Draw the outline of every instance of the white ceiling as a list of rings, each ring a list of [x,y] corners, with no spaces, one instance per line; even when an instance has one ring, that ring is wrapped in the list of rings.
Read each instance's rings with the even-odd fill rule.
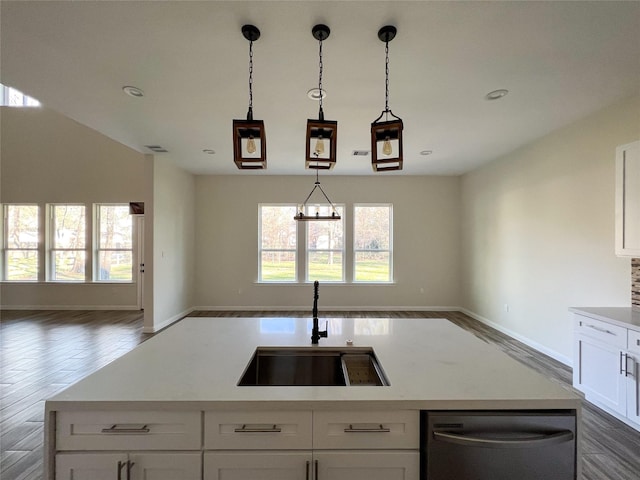
[[[245,118],[248,104],[248,42],[239,31],[246,22],[256,25],[263,34],[254,44],[254,117],[265,121],[268,144],[268,170],[259,174],[305,174],[304,154],[306,119],[317,118],[318,104],[307,97],[307,91],[318,84],[318,42],[310,35],[313,25],[325,22],[332,30],[324,45],[325,118],[338,121],[338,162],[331,175],[373,175],[369,157],[353,157],[353,149],[370,149],[370,124],[384,108],[384,44],[376,38],[378,29],[387,23],[397,26],[398,35],[390,44],[390,108],[405,121],[405,170],[384,175],[461,174],[622,98],[640,93],[640,2],[420,1],[246,1],[43,2],[1,1],[1,82],[39,99],[44,104],[141,152],[150,153],[144,146],[156,144],[167,148],[170,159],[191,172],[211,174],[250,174],[237,169],[232,160],[231,120]],[[121,92],[124,85],[135,85],[145,92],[144,98],[134,99]],[[483,98],[490,91],[502,88],[511,91],[503,100],[490,102]],[[432,156],[420,156],[421,150],[433,150]],[[202,149],[215,149],[216,155],[206,155]]]

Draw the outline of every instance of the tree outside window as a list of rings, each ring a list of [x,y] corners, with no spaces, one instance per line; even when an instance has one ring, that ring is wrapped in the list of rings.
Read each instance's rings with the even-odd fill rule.
[[[4,280],[11,281],[39,281],[39,245],[40,241],[39,226],[39,205],[4,205],[4,212]]]
[[[132,217],[129,213],[129,205],[112,205],[100,204],[96,206],[97,226],[97,248],[95,272],[96,281],[121,282],[133,282],[133,224]]]

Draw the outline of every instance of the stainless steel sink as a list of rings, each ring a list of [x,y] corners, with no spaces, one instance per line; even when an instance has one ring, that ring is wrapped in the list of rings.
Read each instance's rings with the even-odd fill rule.
[[[354,386],[358,385],[379,386],[389,385],[372,349],[351,347],[347,350],[325,347],[312,349],[308,348],[286,347],[258,347],[252,357],[240,379],[238,386]]]

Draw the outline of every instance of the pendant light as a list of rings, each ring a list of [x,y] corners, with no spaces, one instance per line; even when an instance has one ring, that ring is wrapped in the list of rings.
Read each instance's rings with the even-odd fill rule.
[[[266,138],[264,124],[263,120],[254,120],[253,115],[253,96],[252,92],[253,76],[253,42],[259,39],[260,35],[259,29],[252,25],[244,25],[241,30],[244,37],[250,42],[249,49],[249,106],[246,120],[233,120],[234,162],[239,169],[266,169]]]
[[[373,170],[377,172],[381,171],[402,170],[403,164],[403,141],[402,136],[403,124],[402,119],[393,114],[389,107],[389,42],[394,39],[398,30],[393,26],[388,25],[381,28],[378,33],[378,38],[385,43],[385,108],[380,115],[371,125],[371,144],[372,164]],[[384,115],[385,121],[380,121]]]
[[[309,119],[307,123],[306,140],[306,158],[305,162],[306,168],[330,170],[335,166],[336,156],[337,121],[329,121],[324,119],[323,104],[323,98],[325,95],[322,89],[323,60],[322,49],[323,41],[330,35],[330,30],[328,26],[320,24],[314,26],[312,30],[312,34],[315,39],[319,41],[319,74],[318,89],[319,109],[318,120]]]
[[[319,169],[316,169],[316,180],[313,188],[303,203],[298,205],[297,213],[294,217],[294,220],[299,221],[310,221],[333,220],[340,220],[341,217],[337,211],[336,208],[322,188],[319,178]],[[306,211],[307,203],[317,188],[320,190],[325,199],[329,203],[331,210],[331,215],[320,215],[319,209],[313,214],[307,214]]]

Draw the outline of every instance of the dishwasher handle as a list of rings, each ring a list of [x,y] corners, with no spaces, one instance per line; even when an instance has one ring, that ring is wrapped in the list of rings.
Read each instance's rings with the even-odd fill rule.
[[[513,439],[497,439],[485,437],[477,434],[462,434],[443,431],[433,431],[433,436],[435,440],[459,445],[503,449],[528,448],[534,448],[562,443],[574,440],[574,433],[569,430],[560,431],[548,434],[530,434],[526,432],[529,435],[525,438]]]

